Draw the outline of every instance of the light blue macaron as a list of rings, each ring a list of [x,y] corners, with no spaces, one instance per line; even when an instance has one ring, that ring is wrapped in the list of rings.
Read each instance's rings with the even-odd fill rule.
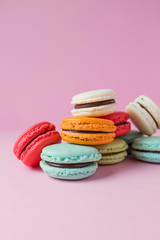
[[[135,140],[134,141],[132,145],[132,150],[131,152],[135,158],[143,161],[155,163],[160,163],[160,137],[156,136],[152,137],[147,137],[139,138]]]
[[[136,130],[131,130],[130,132],[126,134],[119,137],[120,138],[124,140],[127,144],[132,144],[133,141],[137,138],[143,137],[144,135],[140,132]]]
[[[136,130],[131,130],[130,132],[126,134],[119,137],[119,138],[124,140],[128,145],[129,146],[127,150],[127,151],[130,155],[131,151],[131,146],[134,140],[137,138],[143,137],[144,135],[140,132]]]
[[[79,145],[64,143],[59,143],[61,144],[57,144],[46,146],[48,147],[43,148],[41,155],[41,159],[40,165],[43,171],[50,176],[55,178],[71,180],[81,179],[86,178],[94,174],[98,166],[96,162],[96,161],[101,159],[101,155],[96,148],[88,146]]]

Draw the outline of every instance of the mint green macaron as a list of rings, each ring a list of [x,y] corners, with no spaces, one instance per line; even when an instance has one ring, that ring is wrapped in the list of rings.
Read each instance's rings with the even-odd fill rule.
[[[128,147],[127,143],[124,140],[117,138],[112,142],[107,144],[95,146],[100,153],[101,153],[102,157],[97,163],[100,165],[105,165],[118,163],[124,160],[127,155],[127,151],[126,151]]]
[[[139,138],[134,141],[132,145],[132,150],[131,152],[134,157],[139,160],[154,163],[160,163],[160,138],[159,136],[155,136],[153,137],[147,137]]]
[[[48,147],[43,148],[41,155],[42,161],[41,159],[40,165],[43,171],[50,176],[56,178],[69,180],[73,180],[86,178],[94,174],[97,168],[98,167],[97,162],[101,157],[101,155],[96,148],[87,146],[64,143],[60,143],[62,144],[57,144],[46,146]]]
[[[129,155],[131,152],[131,146],[134,140],[136,139],[144,136],[143,133],[142,133],[139,131],[135,130],[131,130],[130,132],[126,134],[119,137],[119,138],[124,140],[128,145],[128,148],[127,151]]]

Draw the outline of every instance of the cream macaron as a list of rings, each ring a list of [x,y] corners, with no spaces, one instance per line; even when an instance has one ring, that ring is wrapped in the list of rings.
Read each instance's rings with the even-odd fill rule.
[[[71,103],[75,105],[73,110],[71,112],[73,116],[87,116],[92,117],[103,116],[115,112],[117,108],[117,103],[115,102],[116,94],[114,90],[108,89],[98,89],[100,90],[91,91],[82,93],[74,96]]]
[[[160,129],[160,107],[152,100],[149,97],[145,96],[142,95],[135,99],[135,101],[130,103],[129,104],[126,108],[126,110],[135,126],[143,133],[150,136],[154,134],[157,130],[158,129]]]

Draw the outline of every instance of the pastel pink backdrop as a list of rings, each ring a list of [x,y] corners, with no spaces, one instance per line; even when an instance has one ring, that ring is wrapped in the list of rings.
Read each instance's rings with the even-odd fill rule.
[[[1,82],[0,93],[0,126],[1,130],[13,130],[18,129],[22,130],[34,123],[45,120],[50,121],[56,124],[58,128],[63,117],[70,116],[70,111],[72,107],[70,103],[72,96],[80,92],[102,88],[111,88],[116,90],[119,109],[123,110],[126,105],[140,94],[145,94],[151,97],[160,104],[159,87],[160,83],[160,1],[151,0],[125,1],[76,0],[39,0],[13,1],[1,0],[0,5],[0,78]]]
[[[30,169],[17,160],[12,151],[14,142],[22,131],[34,123],[45,120],[55,123],[58,128],[62,118],[70,115],[71,106],[70,102],[73,95],[85,91],[101,88],[112,88],[116,90],[119,109],[123,110],[128,103],[141,94],[145,94],[151,97],[160,104],[160,1],[150,0],[109,0],[36,0],[0,0],[0,131],[1,154],[0,197],[0,239],[5,240],[42,240],[46,239],[67,240],[71,239],[82,240],[118,240],[160,240],[159,224],[160,207],[160,165],[144,163],[129,157],[119,164],[109,166],[99,167],[96,173],[88,179],[73,182],[56,180],[48,177],[38,168]]]

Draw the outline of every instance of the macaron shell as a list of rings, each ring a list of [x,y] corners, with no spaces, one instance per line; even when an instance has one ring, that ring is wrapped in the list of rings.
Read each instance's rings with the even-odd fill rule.
[[[160,153],[144,152],[139,151],[132,149],[131,152],[134,157],[139,160],[147,162],[156,163],[160,163]]]
[[[86,178],[94,174],[98,166],[96,162],[94,162],[89,165],[85,167],[79,168],[62,168],[49,166],[46,162],[42,160],[40,163],[40,165],[43,171],[48,175],[55,178],[61,179],[72,180],[76,180]]]
[[[44,160],[50,162],[62,164],[68,164],[72,163],[73,164],[89,162],[97,161],[97,160],[101,159],[101,155],[96,148],[89,146],[83,146],[72,144],[64,143],[60,143],[62,144],[56,144],[48,146],[44,148],[43,149],[41,155],[42,160]]]
[[[160,108],[154,101],[149,98],[150,97],[145,96],[141,95],[143,96],[140,96],[134,101],[140,104],[146,108],[151,114],[154,118],[155,119],[159,129],[160,127]]]
[[[70,103],[75,104],[79,104],[95,102],[107,100],[111,99],[115,99],[116,98],[116,94],[114,90],[108,89],[98,89],[100,90],[96,90],[82,93],[76,95],[72,98],[72,102]]]
[[[129,118],[129,114],[125,112],[124,112],[119,111],[115,112],[111,114],[101,117],[99,118],[107,119],[112,121],[116,124],[127,122]]]
[[[98,151],[103,155],[104,154],[109,154],[109,155],[113,153],[114,155],[114,153],[118,153],[124,151],[128,148],[128,146],[124,140],[117,138],[115,138],[114,141],[113,141],[110,143],[102,145],[96,146],[95,146]]]
[[[134,102],[132,102],[126,107],[126,111],[127,111],[131,119],[131,120],[134,124],[140,131],[141,132],[145,134],[150,136],[156,132],[157,128],[157,127],[153,119],[145,109],[141,107],[138,103]]]
[[[131,125],[130,122],[128,122],[126,123],[115,127],[117,128],[115,133],[116,135],[116,137],[118,137],[128,133],[131,129]]]
[[[113,113],[114,112],[117,110],[117,103],[114,103],[110,104],[96,107],[84,108],[77,109],[73,109],[71,112],[73,116],[82,116],[95,117],[102,116]]]
[[[37,166],[39,163],[41,159],[40,156],[42,149],[48,145],[50,145],[56,143],[61,142],[61,138],[60,134],[56,131],[53,130],[41,135],[31,142],[23,153],[22,153],[20,158],[25,165],[30,167]]]
[[[121,125],[116,126],[116,133],[115,131],[116,137],[126,134],[130,131],[131,127],[131,124],[128,122],[127,121],[129,118],[129,114],[125,112],[119,112],[121,111],[117,112],[104,116],[100,117],[99,118],[111,120],[112,121],[116,124],[123,124]]]
[[[125,151],[121,152],[108,155],[103,155],[101,160],[100,160],[97,162],[99,166],[100,165],[104,165],[115,164],[120,162],[124,160],[127,155],[127,152]]]
[[[60,126],[62,130],[67,130],[84,131],[90,131],[107,132],[114,132],[116,131],[116,127],[113,122],[113,121],[95,118],[91,118],[77,117],[70,117],[72,118],[67,118],[63,119],[63,120]]]
[[[41,122],[34,125],[29,128],[22,134],[21,135],[18,139],[14,145],[13,151],[17,158],[20,159],[21,153],[26,146],[34,139],[41,134],[46,132],[48,131],[55,130],[55,126],[52,124],[48,122]]]
[[[132,148],[137,150],[152,151],[160,151],[160,137],[158,136],[155,136],[151,137],[143,137],[135,139],[132,145]]]
[[[90,133],[92,134],[86,133],[78,133],[74,132],[61,131],[62,138],[64,141],[76,144],[85,145],[98,145],[108,143],[113,141],[115,136],[115,133],[96,133],[98,134]]]
[[[124,140],[127,144],[131,144],[136,138],[139,138],[145,136],[140,132],[136,130],[131,130],[130,132],[124,135],[119,137],[119,138]]]

